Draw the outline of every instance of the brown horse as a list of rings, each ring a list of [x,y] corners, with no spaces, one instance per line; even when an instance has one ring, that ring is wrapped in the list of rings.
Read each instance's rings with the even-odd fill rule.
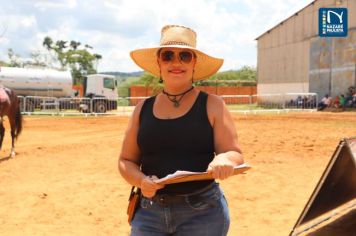
[[[11,152],[9,157],[14,157],[15,155],[15,150],[14,143],[20,134],[22,130],[22,117],[20,109],[20,104],[17,96],[13,91],[9,89],[4,87],[0,87],[0,151],[2,146],[3,140],[5,133],[5,128],[3,125],[3,117],[6,116],[8,117],[11,128],[12,146]]]

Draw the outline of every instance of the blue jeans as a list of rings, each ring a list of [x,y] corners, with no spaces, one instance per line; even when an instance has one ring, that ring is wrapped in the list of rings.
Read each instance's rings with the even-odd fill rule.
[[[185,197],[184,201],[177,203],[173,203],[169,205],[163,206],[144,197],[142,198],[131,225],[131,236],[164,236],[168,235],[177,236],[220,236],[227,235],[229,227],[230,221],[227,203],[222,191],[217,183],[215,183],[212,188],[200,194],[189,197]]]

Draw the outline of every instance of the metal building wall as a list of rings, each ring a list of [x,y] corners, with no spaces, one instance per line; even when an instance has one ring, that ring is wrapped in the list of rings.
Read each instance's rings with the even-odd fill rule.
[[[310,82],[310,91],[318,93],[319,97],[329,94],[333,97],[341,94],[345,94],[350,86],[356,86],[356,29],[349,30],[347,38],[315,38],[311,40],[310,59],[311,57],[309,74]]]
[[[317,92],[320,98],[327,92],[334,96],[345,90],[345,87],[356,85],[355,76],[356,54],[355,50],[356,46],[355,36],[354,32],[356,28],[356,0],[317,0],[312,3],[283,22],[268,31],[258,38],[258,56],[257,60],[258,66],[258,94],[275,93],[300,92]],[[347,38],[320,38],[318,35],[318,13],[320,7],[344,7],[348,8],[348,23],[349,33]],[[329,72],[328,78],[326,70]]]

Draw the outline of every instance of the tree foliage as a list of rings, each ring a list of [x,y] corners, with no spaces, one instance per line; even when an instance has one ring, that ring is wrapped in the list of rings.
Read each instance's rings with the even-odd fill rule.
[[[0,65],[11,67],[25,67],[29,66],[34,67],[51,67],[48,62],[48,58],[39,51],[35,51],[30,54],[31,59],[26,60],[24,59],[11,48],[9,48],[7,53],[8,57],[8,62],[2,62],[2,64]]]
[[[256,68],[248,66],[244,66],[240,69],[235,71],[235,70],[220,72],[208,78],[208,79],[195,82],[195,85],[200,86],[256,86],[256,81],[257,73]],[[152,75],[148,73],[144,73],[139,80],[134,83],[135,84],[142,85],[148,87],[153,87],[154,91],[159,91],[163,85],[159,83],[159,78]]]
[[[48,52],[48,54],[42,53],[40,51],[36,51],[31,53],[31,60],[24,61],[19,55],[15,53],[13,49],[8,49],[8,54],[9,62],[2,62],[0,65],[14,67],[36,66],[39,67],[51,67],[49,68],[58,67],[58,63],[60,68],[61,69],[70,69],[71,71],[74,82],[74,84],[82,84],[83,79],[85,75],[96,73],[96,68],[97,64],[102,58],[102,56],[98,54],[89,51],[94,48],[86,44],[81,47],[82,43],[73,40],[68,43],[68,41],[58,40],[55,42],[48,36],[44,38],[42,45]],[[54,62],[57,66],[53,66]]]
[[[22,61],[20,56],[14,52],[14,50],[10,48],[7,53],[8,55],[9,61],[8,65],[11,67],[22,67],[23,65]]]
[[[70,68],[74,80],[74,84],[81,84],[83,79],[85,75],[96,73],[96,66],[100,59],[102,59],[102,56],[98,54],[92,53],[88,50],[94,48],[86,44],[82,47],[80,42],[74,41],[70,41],[68,46],[68,41],[58,40],[55,42],[48,36],[44,38],[42,45],[50,52],[54,52],[59,63],[62,69]]]
[[[24,63],[26,67],[28,65],[34,67],[46,67],[50,64],[48,58],[39,51],[34,51],[30,53],[31,59],[32,60],[27,61]]]
[[[256,68],[248,66],[244,66],[240,69],[235,71],[235,70],[220,72],[210,77],[209,80],[228,80],[247,81],[256,81],[257,71],[256,73]]]
[[[5,66],[6,67],[10,65],[4,61],[1,61],[0,59],[0,66]]]
[[[157,77],[149,73],[145,72],[146,73],[143,73],[139,80],[133,83],[134,84],[140,85],[144,85],[146,87],[152,87],[153,89],[153,93],[155,94],[159,92],[163,88],[163,84],[158,81],[161,80]]]

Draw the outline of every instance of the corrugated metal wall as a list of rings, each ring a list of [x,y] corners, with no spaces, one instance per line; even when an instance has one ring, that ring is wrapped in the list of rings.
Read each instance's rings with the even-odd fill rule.
[[[258,66],[258,94],[269,93],[300,92],[317,92],[319,96],[329,93],[334,96],[343,92],[347,86],[355,85],[356,43],[355,37],[356,23],[356,0],[317,0],[258,38],[258,56],[257,60]],[[348,7],[348,23],[349,33],[347,38],[320,38],[318,35],[318,13],[321,7]],[[342,3],[336,6],[336,1]]]
[[[310,61],[310,66],[309,75],[310,81],[309,83],[310,91],[318,93],[319,97],[329,94],[334,97],[341,94],[345,94],[350,86],[356,86],[356,76],[355,72],[356,66],[356,30],[349,30],[347,38],[316,38],[311,40]]]

